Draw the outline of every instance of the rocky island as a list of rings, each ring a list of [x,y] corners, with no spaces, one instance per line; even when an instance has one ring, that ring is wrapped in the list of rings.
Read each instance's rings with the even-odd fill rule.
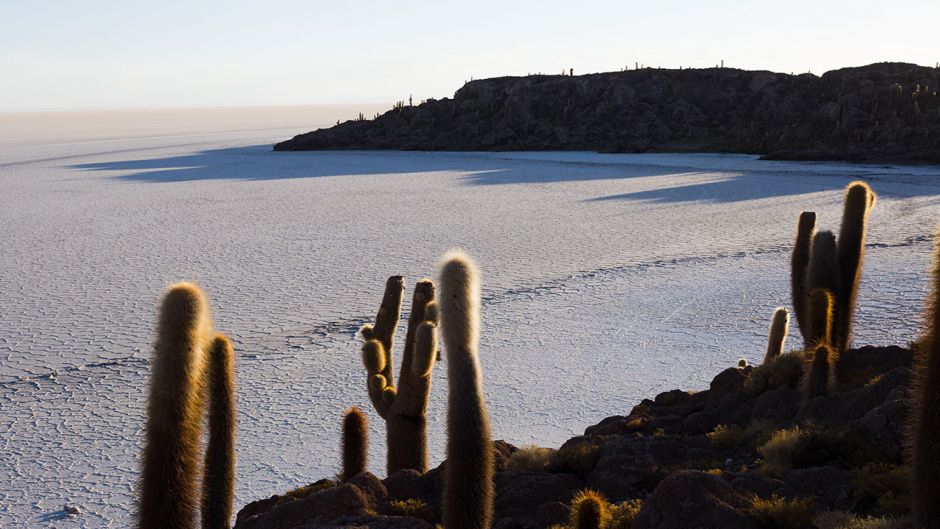
[[[669,152],[720,152],[758,154],[774,159],[917,163],[940,163],[940,100],[936,92],[940,84],[940,69],[905,63],[882,63],[834,70],[820,76],[720,68],[696,69],[665,69],[651,68],[584,75],[535,75],[474,80],[463,85],[452,98],[431,99],[414,106],[402,103],[373,119],[363,118],[302,134],[274,146],[275,151],[356,149],[369,150],[486,151],[583,150],[618,153]]]

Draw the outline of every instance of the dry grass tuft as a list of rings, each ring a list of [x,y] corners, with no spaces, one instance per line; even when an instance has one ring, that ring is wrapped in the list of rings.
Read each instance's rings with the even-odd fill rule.
[[[765,529],[804,529],[811,526],[814,512],[812,499],[808,498],[796,499],[787,499],[775,495],[769,499],[754,497],[750,515]]]
[[[548,466],[551,457],[556,451],[550,448],[541,447],[534,445],[527,445],[514,452],[510,457],[508,464],[508,470],[516,472],[529,471],[544,471]]]

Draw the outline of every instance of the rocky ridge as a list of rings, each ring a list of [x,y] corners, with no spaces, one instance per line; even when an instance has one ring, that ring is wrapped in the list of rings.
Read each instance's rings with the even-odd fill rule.
[[[586,487],[602,493],[613,505],[643,505],[617,529],[818,527],[813,525],[773,525],[771,504],[781,506],[777,511],[804,512],[807,520],[827,511],[842,511],[849,515],[902,516],[909,513],[903,449],[913,351],[901,347],[868,347],[844,352],[837,365],[839,385],[831,394],[806,400],[799,386],[804,364],[810,360],[801,352],[787,353],[764,366],[728,368],[717,375],[707,390],[696,392],[673,390],[642,401],[626,415],[607,417],[553,451],[519,448],[496,440],[496,493],[494,529],[535,529],[567,524],[572,498]],[[286,494],[248,504],[238,513],[236,529],[289,529],[331,527],[370,527],[388,529],[430,529],[439,523],[444,464],[422,475],[412,470],[402,470],[382,480],[366,472],[345,483],[324,479]]]
[[[350,121],[296,136],[273,147],[278,151],[356,149],[484,151],[583,150],[607,152],[725,152],[762,154],[769,158],[786,159],[940,163],[940,69],[902,63],[881,63],[827,72],[821,76],[719,68],[699,69],[645,69],[575,76],[536,75],[475,80],[458,89],[453,98],[432,99],[413,107],[403,104],[371,120]]]

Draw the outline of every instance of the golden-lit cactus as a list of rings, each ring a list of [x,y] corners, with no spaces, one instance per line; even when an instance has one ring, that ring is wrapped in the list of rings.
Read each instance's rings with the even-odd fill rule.
[[[366,416],[359,408],[354,406],[348,409],[345,413],[343,421],[342,440],[342,450],[343,464],[342,477],[343,481],[347,481],[359,474],[366,471],[368,456],[368,433]]]
[[[208,443],[205,455],[202,500],[201,507],[202,529],[229,529],[231,520],[235,479],[235,455],[236,415],[234,361],[234,355],[230,341],[223,334],[216,334],[209,348],[206,386],[208,390],[208,424],[209,428]]]
[[[821,344],[831,344],[831,334],[834,298],[830,291],[822,288],[816,288],[811,291],[808,303],[808,312],[809,320],[807,341],[806,348],[811,349]]]
[[[836,299],[833,322],[832,341],[834,348],[840,351],[846,350],[851,340],[851,332],[865,247],[868,216],[876,201],[876,195],[865,182],[855,181],[847,186],[842,220],[838,240],[839,290],[833,292]]]
[[[932,273],[932,290],[928,296],[925,321],[927,330],[917,350],[913,372],[914,381],[912,395],[913,406],[910,444],[913,510],[918,528],[927,529],[940,529],[940,442],[940,357],[940,282],[940,231],[934,237],[934,249]]]
[[[775,310],[768,333],[768,344],[764,359],[765,364],[782,353],[785,341],[788,333],[789,319],[789,313],[785,308],[781,307]]]
[[[474,264],[463,252],[455,251],[445,256],[440,274],[441,296],[440,305],[442,333],[448,368],[447,453],[445,472],[443,522],[446,529],[489,529],[493,515],[494,487],[493,481],[494,457],[488,415],[482,388],[482,375],[479,361],[480,287],[478,273]]]
[[[145,444],[143,453],[137,526],[141,529],[188,529],[194,527],[199,499],[200,437],[203,414],[204,376],[207,367],[206,350],[211,337],[211,318],[208,303],[201,289],[191,283],[180,283],[169,287],[161,303],[149,394]]]
[[[806,298],[808,291],[805,284],[806,272],[810,260],[811,244],[815,230],[816,218],[815,212],[805,211],[800,214],[797,233],[791,259],[791,292],[793,308],[799,330],[805,339],[807,335],[806,323],[807,319],[805,307]]]
[[[414,469],[424,473],[428,468],[426,412],[433,366],[437,358],[437,311],[434,305],[435,287],[431,280],[422,280],[416,284],[408,325],[401,368],[397,385],[394,380],[392,352],[395,332],[399,320],[404,287],[402,276],[393,276],[388,279],[382,302],[374,324],[364,325],[360,332],[365,342],[362,349],[363,362],[367,372],[367,382],[369,397],[375,409],[386,422],[387,442],[387,471],[389,475],[400,469]]]
[[[599,493],[590,489],[585,489],[580,492],[573,498],[571,506],[570,520],[569,524],[572,529],[603,529],[608,526],[610,519],[607,500]]]

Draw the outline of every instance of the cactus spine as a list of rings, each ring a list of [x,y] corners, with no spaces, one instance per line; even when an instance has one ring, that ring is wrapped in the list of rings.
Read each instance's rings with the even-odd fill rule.
[[[585,489],[576,496],[572,501],[572,505],[569,525],[574,529],[602,529],[608,526],[610,515],[607,509],[607,502],[605,498],[598,493],[589,489]]]
[[[487,410],[482,389],[482,377],[478,354],[480,309],[480,288],[477,270],[473,262],[463,252],[455,251],[445,256],[440,274],[442,335],[448,364],[447,461],[445,471],[444,506],[443,520],[445,529],[489,529],[493,514],[493,486],[494,458]]]
[[[235,467],[236,406],[235,397],[234,355],[230,341],[223,334],[216,334],[209,349],[207,378],[208,394],[209,429],[208,444],[205,457],[201,511],[202,521],[202,529],[228,529],[230,525],[234,495]]]
[[[170,287],[163,299],[160,310],[148,404],[145,445],[143,454],[137,527],[141,529],[189,529],[194,527],[198,498],[197,492],[200,450],[200,434],[203,411],[203,383],[206,366],[205,349],[208,344],[211,326],[209,307],[203,292],[194,284],[180,283]]]
[[[933,287],[928,299],[925,321],[927,326],[926,333],[917,352],[914,368],[912,424],[910,445],[912,458],[911,465],[913,509],[918,528],[927,529],[940,529],[940,446],[940,360],[940,266],[940,232],[934,236],[934,252],[932,273]]]
[[[781,307],[775,310],[769,331],[767,349],[765,354],[764,363],[766,363],[782,353],[788,331],[789,319],[789,313],[785,308]]]
[[[867,184],[857,180],[847,186],[841,227],[838,240],[838,260],[840,280],[839,289],[835,294],[836,298],[833,326],[833,343],[836,349],[840,351],[847,349],[851,339],[852,322],[854,314],[863,259],[868,216],[875,203],[875,195]]]
[[[389,475],[400,469],[414,469],[424,473],[428,468],[426,411],[431,382],[431,373],[437,357],[437,311],[434,305],[435,287],[430,280],[422,280],[416,284],[404,347],[401,370],[397,386],[394,381],[392,350],[395,330],[399,320],[404,287],[402,276],[393,276],[388,279],[382,303],[374,325],[364,325],[360,332],[365,341],[362,351],[363,361],[367,371],[369,396],[374,408],[386,422],[387,444],[387,471]]]
[[[354,406],[346,411],[343,422],[342,442],[343,464],[342,480],[346,481],[365,471],[367,466],[368,435],[366,418],[364,414],[359,408]]]
[[[791,260],[791,289],[793,309],[799,329],[805,340],[807,333],[807,317],[805,308],[806,298],[808,291],[805,284],[806,271],[810,260],[811,243],[815,229],[816,217],[815,212],[801,212],[798,223],[798,228]]]

